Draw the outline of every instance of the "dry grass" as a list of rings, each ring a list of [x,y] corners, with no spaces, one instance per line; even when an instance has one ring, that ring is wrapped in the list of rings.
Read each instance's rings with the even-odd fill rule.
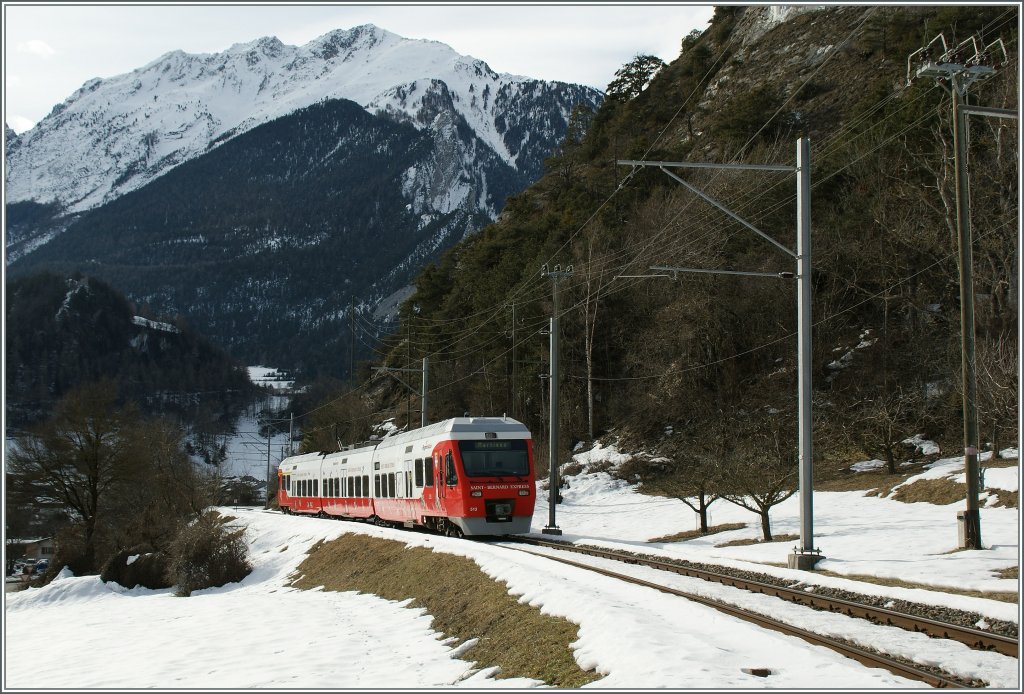
[[[1019,459],[1015,458],[1009,458],[1003,459],[998,459],[985,461],[983,464],[984,467],[1002,468],[1011,467],[1015,467],[1019,465]]]
[[[966,485],[946,479],[920,480],[900,488],[893,493],[896,487],[903,484],[911,477],[923,471],[923,465],[919,465],[896,474],[889,474],[882,470],[869,472],[853,473],[846,471],[840,476],[827,480],[815,481],[815,491],[839,492],[865,490],[865,496],[890,497],[895,500],[907,503],[925,502],[940,505],[948,505],[966,498]],[[986,490],[999,498],[991,507],[1019,508],[1018,492],[989,488]],[[1000,460],[984,462],[984,467],[1001,468],[1018,466],[1018,459],[998,459]]]
[[[959,483],[943,478],[937,479],[919,480],[899,488],[892,497],[895,500],[910,503],[924,502],[939,505],[948,505],[965,499],[967,492],[966,484]]]
[[[840,492],[865,490],[865,495],[882,496],[888,496],[894,486],[902,483],[914,474],[919,474],[919,469],[912,472],[893,474],[877,471],[845,474],[840,477],[822,481],[815,480],[815,491]]]
[[[713,526],[709,528],[707,533],[703,533],[699,530],[687,531],[650,539],[646,542],[653,543],[661,543],[678,542],[732,530],[744,528],[748,524],[742,523],[730,523]]]
[[[998,507],[1019,508],[1019,493],[1017,490],[1013,491],[998,489],[991,489],[990,492],[997,496],[997,502],[989,505],[992,507]]]
[[[1005,579],[1019,579],[1019,567],[1015,566],[1012,566],[995,572],[998,578]]]
[[[825,570],[816,570],[817,574],[848,579],[861,582],[894,587],[921,589],[931,591],[939,591],[952,594],[996,600],[1016,604],[1019,598],[1018,594],[1014,592],[990,592],[963,590],[945,586],[937,587],[933,585],[917,583],[869,575],[851,575],[841,574]],[[1016,571],[1016,567],[1012,567],[1012,571]]]
[[[741,546],[759,544],[766,542],[761,538],[745,538],[731,541],[714,546],[717,548],[736,546]],[[791,534],[784,534],[782,535],[774,535],[770,543],[798,540],[800,536]]]
[[[327,543],[317,543],[299,567],[293,586],[307,590],[321,586],[327,590],[371,593],[392,600],[414,599],[409,607],[423,607],[433,618],[432,628],[461,642],[478,637],[480,641],[466,652],[466,657],[475,660],[479,667],[500,667],[499,677],[526,677],[543,681],[554,687],[576,688],[600,678],[596,673],[580,670],[569,645],[578,639],[578,626],[564,619],[543,614],[537,608],[522,604],[509,594],[507,585],[488,578],[471,559],[409,547],[405,543],[350,534]]]

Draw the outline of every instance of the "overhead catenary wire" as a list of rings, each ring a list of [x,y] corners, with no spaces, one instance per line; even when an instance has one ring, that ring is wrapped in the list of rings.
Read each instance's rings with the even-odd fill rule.
[[[726,47],[728,43],[720,50],[717,58],[683,103],[677,108],[675,112],[654,142],[650,145],[645,153],[644,158],[651,152],[671,125],[693,97],[697,94],[700,87],[713,72],[717,64],[727,53]],[[620,182],[617,188],[605,200],[569,237],[556,252],[549,257],[549,263],[562,252],[591,222],[616,193],[624,187],[636,172],[631,170]],[[804,84],[810,81],[825,65],[842,45],[846,44],[874,12],[873,8],[867,12],[844,42],[835,48],[824,61],[820,63],[814,72],[805,80]],[[777,117],[792,97],[791,95],[776,111],[740,149],[732,160],[736,160],[742,154],[764,129],[770,121]],[[498,313],[511,302],[507,297],[497,308]],[[657,235],[647,242],[646,248],[653,246],[658,240]],[[530,285],[521,283],[518,291],[522,291]],[[466,331],[475,332],[481,326],[473,326]],[[474,317],[488,312],[487,308],[473,315]],[[531,278],[532,283],[536,283],[536,278]],[[678,216],[683,213],[685,209],[680,211]],[[490,318],[494,317],[493,311]]]
[[[635,262],[638,257],[642,257],[643,251],[655,245],[659,240],[658,235],[656,235],[650,239],[646,245],[645,248],[641,249],[641,253],[635,255],[633,262]],[[756,133],[755,136],[751,137],[741,150],[741,152],[746,149],[753,140],[756,139]],[[776,112],[769,120],[769,121],[780,113],[785,104],[782,105]],[[594,215],[590,215],[592,216],[579,228],[581,229],[584,227],[593,219]],[[862,26],[867,17],[870,13],[864,17],[858,25],[858,29],[861,25]],[[685,212],[685,207],[677,213],[676,218]],[[563,243],[562,249],[564,249],[567,244],[571,241],[572,237],[571,236],[569,240],[564,244]],[[758,131],[759,134],[767,124],[766,120],[766,124],[761,126]],[[808,81],[813,78],[814,74],[813,74],[807,78],[807,82]],[[682,111],[683,105],[677,111],[677,115]],[[617,268],[614,270],[621,272],[621,266]],[[474,330],[479,330],[479,326],[475,328],[470,330],[476,331]],[[622,182],[626,182],[630,179],[628,177]],[[851,33],[851,37],[855,33],[856,29]],[[819,65],[819,70],[824,64],[823,62],[822,65]],[[617,190],[621,189],[621,183],[620,186]],[[661,132],[665,132],[664,128]],[[847,40],[849,40],[849,36],[848,38]],[[667,224],[666,226],[665,228],[667,228]]]
[[[497,305],[485,308],[469,316],[460,316],[456,318],[442,319],[433,322],[439,325],[448,325],[465,321],[466,327],[453,335],[451,345],[457,345],[459,341],[467,339],[471,336],[480,334],[481,327],[501,317],[511,304],[518,298],[522,299],[532,286],[540,286],[539,278],[527,277],[515,288],[514,292],[501,303]],[[835,136],[823,142],[822,151],[829,151],[825,148],[830,146],[837,148],[847,143],[841,139],[839,135],[851,130],[858,124],[867,120],[871,115],[880,111],[888,104],[900,96],[899,92],[892,92],[871,107],[869,111],[863,114],[859,118],[845,124]],[[623,178],[619,185],[594,213],[580,226],[551,258],[557,257],[557,253],[563,251],[581,231],[589,225],[603,206],[631,180],[634,172],[630,172],[627,176]],[[698,237],[686,236],[687,243],[681,246],[677,244],[673,250],[682,251],[688,248],[692,248],[694,243],[706,238],[710,234],[716,231],[722,231],[723,227],[719,225],[713,227]],[[685,101],[673,116],[669,123],[659,132],[658,137],[647,151],[650,152],[668,130],[672,122],[685,107]],[[603,260],[605,268],[601,272],[620,272],[630,263],[622,264],[614,264]],[[479,346],[466,348],[468,349],[450,360],[454,361],[471,356],[478,351],[483,351],[483,346]],[[814,185],[819,185],[829,178],[838,174],[854,163],[849,161],[845,166],[827,174],[827,176],[816,180]],[[754,200],[767,194],[766,188],[751,186],[748,190],[755,195]],[[601,296],[607,296],[618,291],[625,291],[627,283],[620,283],[620,285],[613,288],[608,288]],[[464,380],[474,373],[463,377],[449,384],[437,386],[430,392],[435,392],[460,381]],[[470,319],[478,316],[488,316],[480,325],[469,324]],[[630,261],[632,263],[640,262],[644,256],[644,252],[634,253]],[[656,237],[641,250],[645,251],[664,239]],[[500,331],[484,345],[490,346],[496,341],[500,339]],[[417,346],[430,347],[436,344],[431,341],[420,342],[416,341]],[[860,158],[867,156],[885,144],[879,144],[869,152],[862,154]],[[679,215],[671,221],[658,233],[664,233]],[[784,205],[785,201],[779,203],[767,213],[775,212],[779,206]],[[740,154],[755,139],[756,135],[740,150]],[[566,308],[566,311],[579,308],[580,303]],[[761,132],[767,125],[768,120],[757,132]],[[866,18],[865,16],[857,28],[862,27]],[[771,117],[773,118],[778,115],[782,107]],[[432,355],[436,354],[445,350],[435,350]],[[538,333],[527,334],[526,339]],[[503,351],[496,359],[506,355]],[[700,219],[707,220],[709,216],[705,215]],[[905,132],[912,126],[908,126],[901,132]],[[716,61],[720,59],[724,52],[723,50]],[[538,299],[542,291],[537,291]],[[679,214],[685,212],[685,207]],[[918,99],[924,97],[918,95]],[[493,363],[493,359],[487,363]],[[779,339],[787,339],[784,337]]]

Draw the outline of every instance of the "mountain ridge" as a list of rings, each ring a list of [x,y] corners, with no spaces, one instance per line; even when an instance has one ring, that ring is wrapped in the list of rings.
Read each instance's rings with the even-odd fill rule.
[[[572,91],[571,100],[597,105],[600,93],[588,87],[546,82],[492,71],[484,61],[460,55],[441,42],[405,38],[371,25],[333,30],[299,47],[287,45],[275,37],[262,37],[209,55],[172,51],[126,74],[87,81],[33,128],[18,137],[18,146],[8,153],[7,202],[58,203],[71,214],[90,209],[137,188],[255,126],[327,98],[350,98],[372,113],[410,121],[420,130],[432,125],[421,117],[425,102],[441,82],[448,90],[451,106],[510,167],[538,169],[522,138],[509,137],[515,126],[501,117],[498,93],[504,94],[502,105],[529,92]],[[565,120],[571,106],[562,109]],[[69,172],[68,159],[76,161]]]

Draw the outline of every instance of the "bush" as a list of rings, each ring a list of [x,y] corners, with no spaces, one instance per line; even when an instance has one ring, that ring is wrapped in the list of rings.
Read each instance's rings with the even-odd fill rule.
[[[139,586],[152,589],[167,588],[173,584],[168,580],[169,564],[167,555],[161,552],[154,552],[147,546],[138,546],[133,548],[119,551],[109,559],[99,575],[104,582],[113,581],[129,589]],[[129,563],[129,558],[135,556],[135,560]]]
[[[55,552],[50,561],[50,565],[44,575],[50,581],[66,565],[74,575],[79,576],[95,572],[95,568],[86,555],[84,538],[80,527],[70,526],[57,531],[55,538]]]
[[[251,572],[252,567],[247,558],[247,549],[243,537],[244,530],[229,530],[226,525],[230,519],[222,517],[215,513],[204,513],[192,523],[184,527],[170,545],[167,579],[177,586],[176,593],[180,596],[188,596],[195,590],[222,586],[228,583],[240,581]]]

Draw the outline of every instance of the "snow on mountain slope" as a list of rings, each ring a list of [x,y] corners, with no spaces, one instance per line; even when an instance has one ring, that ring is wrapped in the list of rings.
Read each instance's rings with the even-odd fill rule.
[[[385,113],[421,128],[430,128],[437,113],[430,107],[439,95],[449,100],[476,135],[506,162],[517,169],[524,142],[510,135],[517,130],[502,110],[512,96],[567,89],[568,85],[544,82],[494,72],[482,61],[460,55],[441,42],[407,39],[371,25],[332,31],[300,47],[289,46],[270,36],[233,46],[221,53],[192,55],[177,50],[129,73],[105,79],[91,79],[18,140],[20,145],[8,154],[7,201],[59,202],[69,212],[85,211],[139,187],[173,167],[244,131],[329,97],[354,100],[371,113]],[[588,88],[575,87],[592,105],[600,101],[600,93]]]

